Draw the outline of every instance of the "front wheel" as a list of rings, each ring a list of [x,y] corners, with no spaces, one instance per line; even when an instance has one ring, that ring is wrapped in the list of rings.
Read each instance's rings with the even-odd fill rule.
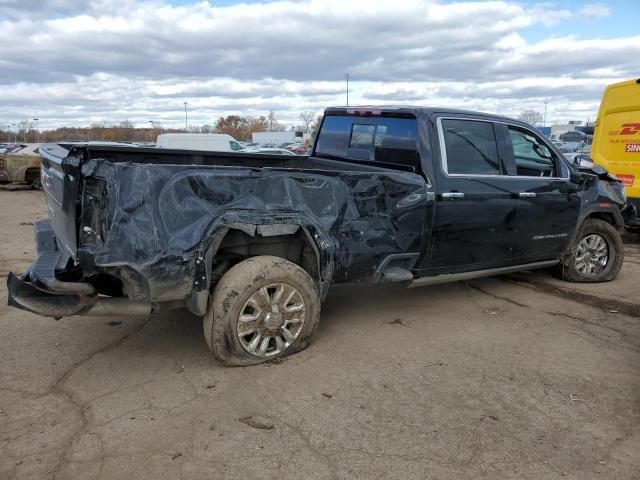
[[[573,282],[590,283],[611,281],[616,278],[622,266],[624,257],[624,246],[619,232],[608,222],[598,219],[588,219],[582,225],[574,243],[570,251],[564,255],[563,259],[556,272],[565,280]]]
[[[294,353],[307,347],[318,324],[320,311],[320,297],[314,281],[303,268],[285,259],[271,256],[251,257],[228,270],[215,287],[208,311],[203,320],[205,339],[215,358],[228,365],[239,366],[253,365]]]

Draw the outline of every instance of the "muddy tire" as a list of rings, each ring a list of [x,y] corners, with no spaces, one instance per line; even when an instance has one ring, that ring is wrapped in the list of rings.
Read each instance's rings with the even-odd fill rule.
[[[321,302],[316,284],[307,272],[299,266],[282,258],[270,256],[259,256],[250,258],[232,267],[222,278],[215,287],[203,325],[206,342],[216,359],[229,366],[244,366],[258,364],[295,353],[307,347],[318,325]]]
[[[598,219],[587,219],[582,225],[570,250],[563,257],[561,262],[554,271],[555,276],[570,282],[591,283],[611,281],[616,278],[622,266],[624,258],[624,246],[619,232],[608,222]]]

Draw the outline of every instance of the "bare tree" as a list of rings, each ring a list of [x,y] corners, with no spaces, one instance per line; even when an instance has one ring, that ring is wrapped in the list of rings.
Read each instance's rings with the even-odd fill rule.
[[[268,131],[274,131],[274,127],[276,127],[277,123],[278,123],[275,116],[275,112],[272,110],[270,110],[267,116],[268,127]]]
[[[320,127],[323,117],[323,115],[318,115],[315,120],[310,126],[310,132],[315,139],[315,135]]]
[[[315,113],[312,111],[305,111],[300,114],[300,118],[303,123],[303,132],[305,133],[309,133],[309,128],[310,126],[313,122],[315,118]]]
[[[29,134],[31,131],[32,127],[32,123],[28,120],[23,120],[18,123],[18,129],[19,135],[22,135],[23,139],[24,142],[27,143]]]
[[[531,125],[535,126],[543,122],[543,118],[539,111],[531,110],[524,110],[517,118],[522,121]]]

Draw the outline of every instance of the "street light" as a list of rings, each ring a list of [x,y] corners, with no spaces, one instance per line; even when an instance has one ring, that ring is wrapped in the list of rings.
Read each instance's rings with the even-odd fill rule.
[[[543,124],[545,128],[547,125],[547,110],[548,100],[544,100],[544,115]]]
[[[346,106],[349,106],[349,84],[350,74],[348,73],[345,74],[346,82]]]
[[[11,141],[11,125],[9,124],[6,125],[7,129],[7,142],[10,143]]]
[[[38,125],[39,118],[33,118],[34,123],[35,121],[35,126],[37,137],[37,143],[40,143],[40,138],[39,134]]]
[[[17,128],[16,131],[14,133],[14,142],[12,143],[17,144]],[[10,125],[13,127],[16,127],[17,125],[18,124],[14,123]]]
[[[187,110],[188,104],[189,103],[185,101],[184,103],[185,115],[185,131],[188,131],[188,112]]]

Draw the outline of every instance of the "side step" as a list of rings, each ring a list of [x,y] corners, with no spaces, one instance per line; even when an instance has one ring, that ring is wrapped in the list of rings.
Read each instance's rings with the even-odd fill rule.
[[[537,262],[505,267],[453,274],[444,274],[419,278],[411,282],[408,286],[410,288],[429,285],[434,285],[467,280],[498,275],[550,267],[559,263],[559,260],[553,260],[549,261]]]

